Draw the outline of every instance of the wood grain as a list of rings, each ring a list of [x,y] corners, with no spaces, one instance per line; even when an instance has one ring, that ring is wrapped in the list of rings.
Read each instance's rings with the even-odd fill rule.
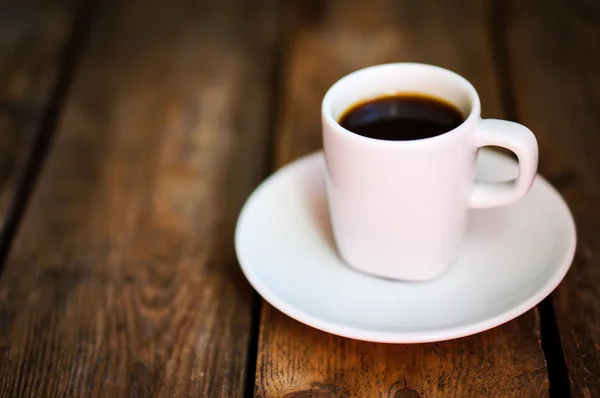
[[[48,396],[125,397],[242,396],[245,381],[253,294],[236,264],[232,240],[235,219],[243,200],[263,176],[268,125],[269,75],[277,8],[270,0],[252,2],[187,0],[146,2],[132,0],[103,2],[91,34],[90,46],[76,79],[53,148],[20,229],[0,284],[0,397]]]
[[[0,230],[3,230],[9,207],[14,198],[17,187],[23,176],[26,162],[30,155],[35,134],[40,126],[40,118],[46,107],[56,80],[63,49],[67,41],[75,12],[75,0],[53,0],[42,3],[31,0],[5,0],[0,3]]]
[[[578,248],[572,267],[564,281],[552,296],[560,336],[571,385],[573,397],[600,397],[600,206],[600,159],[597,155],[600,144],[600,74],[600,30],[597,25],[600,18],[600,3],[587,1],[563,2],[558,1],[532,2],[509,1],[508,31],[509,65],[513,79],[516,115],[520,121],[530,126],[538,138],[540,150],[540,173],[548,178],[566,199],[575,217],[578,235]]]
[[[502,326],[477,335],[453,341],[419,345],[389,345],[361,342],[334,336],[307,327],[289,318],[265,303],[262,309],[255,395],[274,397],[435,397],[442,396],[531,397],[548,395],[548,381],[545,361],[541,347],[537,312],[533,310]],[[276,147],[276,163],[280,166],[321,146],[319,109],[322,96],[332,83],[350,71],[373,64],[397,61],[417,61],[437,64],[457,71],[472,81],[481,94],[485,115],[489,117],[503,117],[499,102],[498,86],[487,27],[487,10],[482,2],[465,0],[460,2],[428,1],[423,2],[382,0],[371,2],[333,0],[318,3],[321,12],[305,13],[318,15],[310,21],[302,24],[292,32],[282,87],[283,94]]]

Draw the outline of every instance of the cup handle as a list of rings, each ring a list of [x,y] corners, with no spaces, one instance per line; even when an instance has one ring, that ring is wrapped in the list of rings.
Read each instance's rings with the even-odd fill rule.
[[[480,121],[476,137],[476,147],[491,146],[497,146],[505,148],[515,153],[519,162],[519,174],[516,180],[504,182],[491,183],[487,182],[476,182],[470,198],[470,208],[482,208],[500,206],[516,202],[525,196],[531,187],[536,174],[538,159],[538,148],[537,141],[533,133],[526,127],[520,124],[508,121],[495,119],[484,119]]]

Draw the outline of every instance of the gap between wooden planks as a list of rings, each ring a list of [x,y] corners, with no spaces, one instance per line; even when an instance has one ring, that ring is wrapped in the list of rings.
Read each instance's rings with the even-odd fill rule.
[[[548,377],[540,340],[538,315],[535,309],[504,325],[471,337],[440,343],[416,345],[388,345],[362,342],[334,336],[313,329],[291,319],[264,302],[261,317],[255,395],[263,397],[304,397],[315,396],[348,397],[397,397],[476,396],[499,397],[548,396]],[[502,117],[496,68],[492,56],[486,4],[477,0],[452,2],[438,1],[403,1],[381,0],[371,2],[331,0],[315,3],[317,12],[300,13],[314,16],[309,20],[300,21],[291,31],[286,68],[283,74],[281,108],[278,121],[275,158],[278,167],[321,146],[319,108],[321,99],[328,87],[343,75],[365,66],[386,62],[413,61],[436,64],[459,72],[473,82],[481,95],[485,117]],[[306,7],[305,3],[297,2],[296,7]]]
[[[3,250],[9,243],[10,233],[7,229],[10,218],[17,215],[8,213],[15,210],[11,206],[20,204],[15,202],[26,198],[15,198],[20,184],[23,182],[28,161],[33,154],[36,143],[36,134],[40,129],[44,112],[49,109],[65,50],[69,41],[70,29],[76,17],[77,1],[47,2],[43,4],[28,0],[24,1],[11,0],[0,3],[0,236],[3,240],[0,245]]]

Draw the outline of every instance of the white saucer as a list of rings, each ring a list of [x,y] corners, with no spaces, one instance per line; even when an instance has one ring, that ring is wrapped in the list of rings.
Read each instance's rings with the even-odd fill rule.
[[[326,201],[323,154],[319,152],[305,157],[281,169],[258,187],[245,204],[238,221],[235,239],[236,250],[243,271],[252,285],[269,303],[292,318],[323,331],[360,340],[394,343],[430,342],[456,338],[480,332],[502,324],[522,314],[536,305],[552,291],[564,277],[572,261],[576,244],[576,232],[572,215],[560,195],[542,178],[538,176],[529,194],[517,204],[498,208],[472,211],[467,239],[459,259],[441,278],[430,282],[410,283],[387,280],[357,272],[344,264],[337,255],[331,232]],[[499,181],[514,178],[517,172],[516,163],[509,158],[483,149],[479,154],[477,175],[480,180]]]

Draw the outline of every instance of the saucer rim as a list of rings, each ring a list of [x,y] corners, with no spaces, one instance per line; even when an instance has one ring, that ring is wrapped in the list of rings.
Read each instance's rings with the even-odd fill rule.
[[[309,326],[325,332],[344,337],[358,340],[383,343],[403,344],[437,342],[455,339],[472,335],[494,328],[514,319],[533,308],[553,292],[563,279],[570,268],[575,254],[577,240],[576,225],[572,214],[565,200],[555,188],[544,178],[537,173],[535,179],[544,185],[550,195],[555,196],[561,209],[566,216],[567,236],[572,237],[568,243],[559,267],[547,280],[545,284],[527,299],[509,310],[501,312],[491,317],[471,322],[467,319],[465,325],[457,326],[439,327],[410,331],[372,330],[350,325],[337,321],[327,320],[304,311],[282,299],[269,288],[260,278],[255,271],[256,267],[249,266],[249,256],[244,256],[244,250],[241,242],[243,226],[247,221],[248,210],[261,194],[265,190],[296,168],[300,167],[316,158],[324,156],[321,150],[303,156],[281,167],[264,180],[250,195],[243,206],[237,220],[234,240],[238,262],[243,273],[253,288],[272,306],[286,315]],[[511,161],[508,156],[489,150],[484,150],[492,156]],[[245,259],[246,266],[242,260]]]

